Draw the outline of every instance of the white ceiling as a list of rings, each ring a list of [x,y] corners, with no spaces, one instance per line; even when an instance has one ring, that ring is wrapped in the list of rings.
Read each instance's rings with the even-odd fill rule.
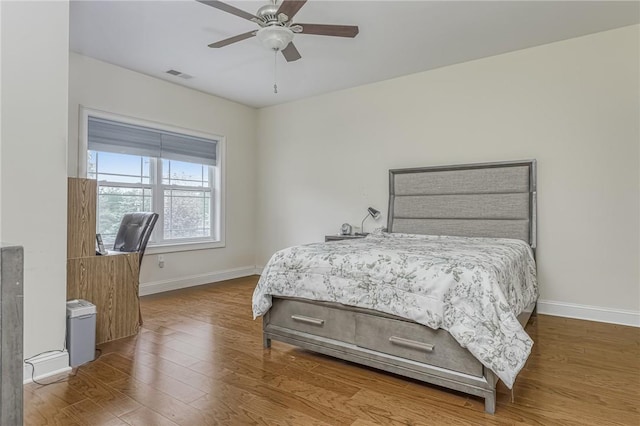
[[[191,0],[178,1],[72,1],[70,11],[70,49],[75,52],[146,74],[255,107],[262,107],[493,55],[639,23],[639,2],[587,1],[506,1],[502,2],[464,1],[332,1],[310,0],[295,17],[294,22],[359,25],[360,33],[355,39],[297,34],[294,41],[303,58],[288,64],[280,54],[277,58],[278,95],[273,93],[274,55],[253,38],[219,49],[208,48],[207,44],[258,28],[254,23]],[[265,2],[246,1],[228,1],[232,5],[254,14]],[[166,74],[170,68],[194,76],[189,81]]]

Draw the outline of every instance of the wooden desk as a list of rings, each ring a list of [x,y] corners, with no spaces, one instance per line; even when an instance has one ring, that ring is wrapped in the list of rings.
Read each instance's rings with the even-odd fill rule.
[[[139,259],[137,253],[114,253],[104,256],[95,256],[96,205],[97,185],[96,180],[75,178],[68,178],[68,222],[67,299],[85,299],[96,305],[97,312],[96,323],[96,344],[102,343],[136,334],[139,329]]]

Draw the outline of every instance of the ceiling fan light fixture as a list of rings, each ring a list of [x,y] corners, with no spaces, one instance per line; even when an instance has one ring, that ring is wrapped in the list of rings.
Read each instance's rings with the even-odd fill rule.
[[[294,33],[288,27],[274,26],[270,26],[259,29],[256,34],[257,38],[259,39],[263,46],[271,50],[280,51],[285,49],[293,39]]]

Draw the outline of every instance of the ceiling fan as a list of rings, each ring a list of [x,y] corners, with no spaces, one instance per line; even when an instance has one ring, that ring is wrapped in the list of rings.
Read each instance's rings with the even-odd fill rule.
[[[208,0],[196,0],[199,2],[223,11],[254,22],[259,25],[259,29],[234,36],[208,45],[211,48],[219,48],[256,36],[266,48],[276,51],[281,51],[286,60],[290,62],[298,60],[301,56],[292,41],[295,33],[306,34],[345,37],[353,38],[359,33],[359,26],[293,23],[292,19],[308,0],[283,0],[279,7],[276,0],[271,0],[270,4],[262,6],[255,15],[220,1]]]

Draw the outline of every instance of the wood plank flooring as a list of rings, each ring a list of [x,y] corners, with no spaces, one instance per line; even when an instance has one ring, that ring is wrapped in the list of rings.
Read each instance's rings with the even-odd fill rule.
[[[246,424],[333,425],[478,425],[534,424],[541,425],[640,425],[640,328],[628,327],[540,315],[533,318],[526,329],[535,342],[532,355],[516,381],[514,404],[507,388],[499,384],[496,415],[485,414],[483,400],[312,353],[275,341],[269,350],[262,349],[261,322],[251,318],[251,297],[257,276],[146,297],[141,302],[145,323],[138,335],[101,345],[102,355],[95,361],[82,367],[65,382],[47,386],[25,385],[25,425],[242,425]]]

